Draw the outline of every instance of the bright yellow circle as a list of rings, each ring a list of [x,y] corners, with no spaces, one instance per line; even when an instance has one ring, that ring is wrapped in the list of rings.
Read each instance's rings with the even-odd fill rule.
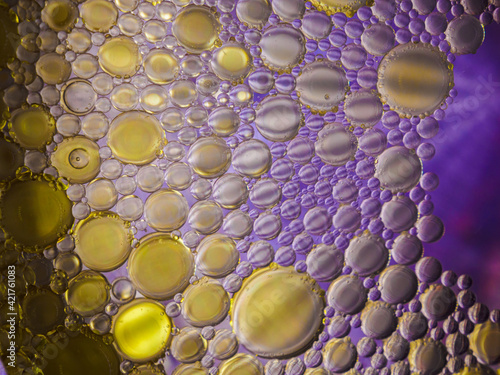
[[[137,44],[130,38],[122,36],[118,36],[108,40],[99,48],[98,55],[99,63],[103,71],[111,75],[119,78],[123,77],[127,78],[135,74],[139,68],[141,63],[141,58]]]

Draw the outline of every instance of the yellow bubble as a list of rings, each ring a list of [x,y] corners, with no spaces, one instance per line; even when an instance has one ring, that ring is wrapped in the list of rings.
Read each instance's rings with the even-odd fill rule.
[[[190,52],[198,54],[204,51],[213,49],[218,41],[218,34],[220,29],[220,25],[214,13],[207,7],[194,5],[185,7],[177,16],[172,25],[172,33],[177,38],[178,42]]]
[[[61,253],[54,259],[53,264],[55,269],[64,271],[68,277],[70,279],[74,277],[81,271],[82,267],[81,261],[79,257],[75,253],[69,252]]]
[[[75,312],[85,317],[90,317],[103,310],[110,298],[110,286],[106,278],[102,275],[100,273],[89,270],[85,270],[72,279],[70,281],[65,296],[67,304],[71,306]]]
[[[138,45],[130,38],[122,36],[118,36],[107,40],[99,49],[98,54],[99,63],[103,71],[111,75],[119,78],[123,77],[127,78],[135,74],[139,68],[141,63],[141,57],[138,49]]]
[[[194,265],[193,256],[188,248],[179,240],[172,238],[169,234],[153,233],[142,238],[140,244],[132,253],[128,262],[128,272],[131,280],[139,291],[144,295],[155,299],[164,300],[168,299],[181,292],[188,286],[190,277],[194,274]]]
[[[48,53],[41,56],[36,63],[36,72],[42,79],[45,83],[49,85],[53,85],[60,84],[66,81],[69,77],[71,73],[71,64],[60,55],[56,53]]]
[[[84,183],[93,179],[99,173],[100,165],[99,146],[94,142],[82,136],[71,137],[66,139],[58,145],[55,151],[51,156],[51,164],[58,170],[59,174],[72,183]]]
[[[136,107],[139,101],[139,95],[138,91],[135,86],[129,83],[125,83],[115,87],[112,91],[110,95],[110,99],[111,103],[117,110],[125,112],[131,110]]]
[[[47,144],[51,142],[56,129],[53,117],[43,107],[31,107],[27,109],[19,109],[14,112],[10,121],[10,133],[14,140],[21,146],[28,149],[41,149]]]
[[[341,12],[345,13],[348,17],[352,17],[356,13],[358,9],[364,6],[372,6],[374,2],[373,0],[312,0],[312,4],[320,11],[324,11],[327,15],[331,15],[335,13]]]
[[[170,350],[173,357],[181,363],[193,363],[202,358],[206,352],[207,348],[207,341],[201,336],[200,330],[188,327],[184,327],[180,332],[180,333],[173,338]]]
[[[245,280],[240,291],[236,293],[233,302],[231,314],[233,328],[240,341],[249,351],[263,357],[270,358],[286,357],[303,352],[312,342],[322,324],[322,311],[324,307],[323,293],[315,281],[306,275],[297,273],[292,267],[285,268],[273,266],[256,271],[252,276]]]
[[[45,6],[42,11],[41,16],[42,21],[48,25],[52,29],[57,32],[60,31],[69,31],[73,26],[76,19],[78,15],[78,9],[72,1],[66,0],[51,0],[45,4]]]
[[[140,102],[142,107],[146,112],[151,113],[156,113],[163,112],[167,108],[168,102],[168,97],[167,92],[162,86],[156,85],[151,85],[146,87],[141,91]]]
[[[454,374],[458,375],[493,375],[498,374],[490,368],[486,366],[481,365],[477,365],[473,367],[464,367],[459,371]]]
[[[208,375],[209,373],[207,369],[202,367],[199,363],[194,363],[196,364],[184,364],[180,365],[176,368],[172,374],[173,375]]]
[[[5,139],[3,136],[0,136],[0,181],[6,180],[11,178],[15,176],[16,170],[23,165],[24,161],[24,156],[22,151],[18,145]]]
[[[163,375],[165,374],[161,367],[149,364],[145,364],[147,365],[142,365],[137,367],[132,370],[131,375]]]
[[[226,172],[230,166],[231,162],[231,152],[225,141],[217,137],[205,137],[197,140],[190,148],[187,157],[189,163],[197,174],[205,178],[212,178],[220,176]]]
[[[220,278],[225,276],[232,272],[237,266],[239,259],[239,252],[237,251],[235,242],[230,238],[221,234],[214,234],[206,237],[201,241],[197,248],[196,261],[197,269],[204,275],[216,278]]]
[[[111,149],[114,156],[122,162],[140,165],[146,164],[154,160],[159,154],[165,142],[164,138],[164,134],[160,124],[155,117],[146,113],[138,111],[132,111],[118,115],[112,122],[108,134],[108,145]]]
[[[114,0],[115,5],[123,12],[132,12],[138,5],[139,1],[137,0]]]
[[[204,277],[195,284],[189,286],[184,293],[182,307],[182,314],[185,320],[191,325],[196,327],[215,326],[224,320],[230,308],[230,301],[229,296],[220,283],[207,277]]]
[[[191,105],[196,101],[197,97],[197,93],[195,84],[189,80],[178,80],[171,84],[168,90],[168,93],[172,103],[180,107],[187,107]]]
[[[95,335],[81,333],[76,336],[65,335],[60,341],[60,344],[52,350],[56,352],[47,360],[47,364],[43,371],[44,374],[58,375],[86,375],[93,374],[120,375],[120,359],[113,346],[105,344],[101,338]]]
[[[180,228],[186,221],[189,209],[189,205],[183,195],[176,191],[164,189],[151,194],[146,201],[144,210],[146,220],[151,227],[159,231],[172,231]]]
[[[219,370],[219,375],[263,375],[264,371],[263,367],[260,361],[255,357],[248,354],[237,354],[237,355],[221,363]]]
[[[169,344],[171,339],[171,331],[173,324],[168,316],[166,315],[164,306],[154,301],[146,299],[137,299],[130,303],[122,306],[113,318],[112,325],[112,333],[115,339],[114,344],[119,353],[125,358],[135,362],[146,362],[157,358],[162,355]]]
[[[80,14],[83,21],[87,29],[91,31],[105,33],[116,23],[118,15],[118,10],[112,2],[104,0],[87,0],[81,5]]]
[[[54,243],[69,229],[73,222],[71,211],[72,205],[63,190],[57,188],[54,182],[50,183],[42,180],[32,180],[22,181],[16,180],[10,184],[9,188],[4,191],[0,199],[0,225],[9,237],[13,238],[17,243],[27,248],[41,248]]]
[[[480,363],[487,365],[495,365],[500,363],[500,324],[489,321],[476,325],[473,332],[469,335],[470,347]]]
[[[440,52],[438,48],[425,43],[409,43],[395,47],[389,52],[380,63],[378,70],[378,89],[384,102],[401,115],[408,116],[428,116],[441,106],[454,84],[452,66],[448,62],[444,53]]]
[[[133,14],[124,14],[119,17],[117,24],[120,30],[124,35],[131,37],[136,35],[140,33],[142,29],[143,23],[141,19],[137,16]]]
[[[133,236],[128,223],[122,220],[114,212],[93,212],[86,219],[79,222],[75,230],[75,249],[85,266],[96,271],[106,272],[117,268],[126,261],[131,250],[131,243]]]
[[[220,78],[224,80],[238,81],[246,77],[250,71],[252,66],[252,59],[249,52],[243,46],[236,43],[228,43],[214,51],[211,63],[212,68],[215,74]]]
[[[143,64],[145,73],[153,83],[162,84],[167,84],[175,80],[179,72],[179,64],[176,57],[170,50],[164,49],[152,49],[144,60]]]
[[[92,43],[91,38],[91,34],[87,30],[83,29],[79,29],[75,28],[72,32],[68,34],[66,41],[68,45],[68,47],[76,53],[83,53],[87,51],[91,47]]]

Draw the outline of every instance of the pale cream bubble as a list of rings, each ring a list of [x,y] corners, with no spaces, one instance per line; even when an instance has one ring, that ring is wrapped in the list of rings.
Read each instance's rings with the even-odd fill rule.
[[[197,174],[205,178],[212,178],[217,177],[225,173],[231,164],[231,152],[225,141],[217,137],[205,137],[197,140],[190,148],[187,157],[188,162]]]
[[[206,200],[208,201],[201,201],[194,204],[191,208],[189,212],[188,221],[191,227],[199,232],[203,234],[210,234],[215,232],[219,229],[222,224],[223,217],[223,213],[221,207],[216,203],[212,201]]]
[[[146,220],[151,227],[159,231],[172,231],[180,228],[184,224],[187,219],[189,208],[187,201],[181,194],[173,190],[166,190],[164,189],[151,194],[145,202],[144,212]]]
[[[233,167],[238,173],[248,177],[254,178],[259,177],[270,169],[272,162],[272,156],[268,146],[263,141],[252,139],[247,141],[240,143],[233,153]]]

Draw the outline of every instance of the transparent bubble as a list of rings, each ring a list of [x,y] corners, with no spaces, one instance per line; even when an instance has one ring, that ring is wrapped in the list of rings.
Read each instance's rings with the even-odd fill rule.
[[[196,173],[205,178],[212,178],[220,176],[226,172],[230,165],[231,161],[231,152],[225,141],[217,137],[205,137],[199,139],[191,146],[187,155],[187,160]]]
[[[239,81],[246,77],[250,71],[252,59],[250,54],[244,46],[237,43],[230,42],[215,50],[212,57],[211,66],[214,72],[220,79],[234,81]],[[249,0],[252,1],[260,1],[258,0]]]
[[[387,138],[384,132],[379,129],[373,128],[366,131],[359,139],[359,148],[366,154],[370,156],[376,156],[383,152],[386,148],[387,144]]]
[[[209,119],[208,114],[205,108],[197,106],[193,106],[187,110],[185,115],[186,119],[186,122],[190,125],[194,127],[199,128],[204,125],[205,125],[208,120]]]
[[[132,283],[128,278],[124,277],[120,277],[115,279],[112,284],[111,292],[114,298],[115,298],[121,303],[126,303],[130,301],[135,298],[136,290]]]
[[[64,114],[58,118],[56,124],[57,131],[64,136],[68,137],[73,136],[79,133],[81,125],[80,120],[77,116],[70,114]]]
[[[91,46],[91,34],[87,30],[78,28],[74,28],[68,35],[66,39],[67,44],[70,49],[76,53],[83,53],[87,51]]]
[[[265,25],[271,13],[271,6],[267,0],[239,0],[236,5],[236,14],[239,20],[246,25],[250,27],[261,28]]]
[[[266,94],[273,88],[275,81],[273,75],[271,71],[265,68],[261,68],[254,71],[249,75],[248,79],[248,83],[251,89],[257,93],[262,94]]]
[[[322,244],[320,244],[311,251],[307,256],[306,262],[307,266],[307,271],[309,275],[319,282],[331,281],[341,274],[344,263],[344,256],[342,251],[333,246],[329,246]]]
[[[426,334],[428,328],[428,324],[427,320],[421,312],[405,312],[401,320],[400,327],[400,331],[403,337],[409,341],[417,340],[422,337]]]
[[[123,14],[118,18],[117,24],[123,34],[127,36],[132,37],[138,34],[142,31],[143,21],[137,16],[133,14]]]
[[[152,49],[145,58],[143,63],[144,71],[145,73],[152,82],[158,84],[168,84],[176,79],[180,69],[178,61],[172,51],[165,49]]]
[[[387,265],[389,257],[389,253],[382,238],[372,235],[364,235],[360,237],[353,238],[345,252],[345,256],[346,264],[350,266],[354,271],[361,276],[366,276],[380,272]]]
[[[317,156],[319,156],[324,163],[335,166],[342,166],[353,157],[357,149],[357,138],[342,125],[337,123],[333,123],[325,126],[318,134],[318,139],[315,144],[315,151]]]
[[[206,73],[199,76],[196,80],[196,86],[199,93],[206,96],[213,94],[219,89],[220,79],[212,73]]]
[[[411,300],[416,294],[418,286],[418,281],[414,272],[408,267],[401,265],[395,265],[389,267],[385,270],[382,273],[379,280],[379,289],[383,300],[388,303],[393,304],[405,303]]]
[[[179,193],[175,191],[163,189],[152,194],[147,199],[144,208],[144,214],[149,226],[159,231],[171,231],[179,228],[184,224],[187,219],[189,208],[189,206],[185,198]]]
[[[86,197],[88,201],[89,206],[96,210],[105,210],[109,209],[115,205],[118,197],[118,193],[114,185],[110,180],[100,178],[93,181],[87,186],[86,191]]]
[[[173,104],[183,108],[188,107],[194,103],[197,99],[197,93],[195,83],[189,80],[175,80],[169,87],[168,91],[168,95],[170,99]]]
[[[115,77],[128,77],[134,75],[137,71],[141,63],[141,57],[139,53],[138,46],[133,40],[123,36],[118,36],[107,40],[99,49],[98,55],[99,63],[103,71]]]
[[[110,316],[104,313],[100,313],[92,317],[90,321],[89,325],[92,331],[96,334],[100,335],[104,335],[110,331],[111,327],[111,320]]]
[[[190,191],[192,195],[195,199],[200,200],[208,199],[212,193],[212,185],[208,180],[202,179],[198,179],[192,183]],[[224,207],[217,199],[216,201]]]
[[[203,234],[210,234],[215,232],[219,229],[222,224],[223,217],[223,213],[221,207],[215,202],[207,200],[208,201],[201,201],[194,204],[189,211],[188,220],[189,223],[192,228]]]
[[[96,103],[97,95],[90,84],[86,80],[75,79],[67,82],[63,87],[61,91],[61,106],[68,112],[77,115],[84,115],[92,111]]]
[[[254,222],[254,231],[256,235],[260,238],[268,240],[274,239],[280,233],[282,226],[281,220],[280,220],[279,216],[273,214],[268,212],[259,215]]]
[[[151,85],[146,87],[141,91],[139,99],[142,109],[149,113],[158,113],[164,111],[167,107],[168,103],[168,99],[167,90],[161,86],[155,85]]]
[[[361,315],[361,329],[366,336],[376,339],[386,338],[392,334],[397,327],[398,321],[394,311],[389,304],[386,304],[382,302],[369,302]]]
[[[223,232],[227,234],[230,237],[236,239],[240,239],[245,237],[251,233],[253,228],[253,222],[248,213],[244,212],[240,210],[236,210],[227,214],[224,220],[222,228]]]
[[[142,200],[136,196],[130,195],[122,197],[117,203],[116,208],[117,214],[124,220],[131,221],[135,221],[141,218],[144,210],[144,204]]]
[[[267,29],[263,34],[259,44],[262,50],[261,57],[270,69],[279,71],[288,70],[297,65],[303,58],[305,51],[305,39],[301,32],[285,24],[276,26]]]
[[[393,192],[405,192],[410,190],[418,184],[422,171],[422,166],[420,160],[412,151],[400,146],[395,146],[384,151],[377,159],[375,177],[379,179],[382,186]]]
[[[261,179],[254,185],[250,191],[249,197],[254,206],[261,209],[271,208],[276,205],[279,201],[281,197],[281,189],[277,181],[273,179]]]
[[[262,101],[257,110],[257,116],[255,120],[256,127],[263,136],[267,139],[276,142],[280,142],[289,141],[297,135],[300,127],[303,123],[303,115],[300,106],[288,96],[280,95],[273,97],[268,97]]]
[[[381,215],[380,216],[386,228],[387,228],[395,232],[402,232],[410,229],[415,223],[418,217],[418,210],[414,203],[407,196],[399,196],[390,201],[385,203],[382,207]]]
[[[234,270],[239,260],[239,253],[236,249],[236,244],[232,239],[226,236],[218,234],[214,234],[206,237],[201,241],[197,248],[196,262],[197,268],[202,274],[210,277],[219,278],[226,276]]]
[[[361,69],[365,64],[367,58],[367,54],[365,50],[361,46],[354,44],[347,44],[342,50],[341,61],[346,69],[357,70]]]
[[[438,241],[444,234],[445,229],[443,223],[441,219],[434,215],[429,215],[420,218],[416,225],[418,232],[418,238],[424,242],[428,242],[429,243]]]
[[[95,56],[88,54],[81,54],[73,61],[72,66],[73,73],[80,78],[87,79],[91,78],[98,72],[99,66],[98,62]]]
[[[156,166],[152,165],[148,165],[140,168],[137,174],[136,181],[137,179],[137,185],[142,191],[151,193],[158,190],[163,184],[163,172]]]
[[[92,85],[95,91],[100,95],[106,95],[110,93],[111,92],[113,88],[113,84],[111,76],[105,73],[99,73],[93,77],[92,81]]]
[[[354,366],[357,356],[356,348],[349,339],[331,339],[326,345],[323,352],[323,358],[325,369],[332,372],[339,373],[348,371]]]
[[[271,168],[272,156],[268,146],[263,142],[257,139],[253,139],[240,143],[234,151],[233,156],[233,167],[238,173],[248,177],[258,177],[265,173]]]
[[[355,276],[341,276],[331,283],[326,294],[328,305],[333,307],[337,311],[348,314],[356,314],[362,310],[367,300],[367,290],[364,288],[362,280]]]
[[[98,140],[102,138],[107,134],[109,127],[109,122],[107,118],[104,114],[97,112],[93,112],[84,117],[81,124],[82,132],[85,136],[93,140]]]
[[[282,20],[286,22],[291,22],[297,19],[301,19],[305,11],[305,5],[303,1],[297,0],[276,0],[271,3],[273,11]]]
[[[353,92],[349,95],[346,98],[344,106],[346,117],[352,125],[371,127],[378,123],[381,118],[383,113],[382,104],[378,95],[375,91],[362,90]]]
[[[330,215],[325,207],[314,207],[307,212],[304,217],[304,225],[305,229],[309,234],[314,235],[321,235],[325,233],[331,227],[332,223],[332,219]]]
[[[176,162],[170,165],[167,169],[165,173],[165,181],[169,187],[175,190],[183,190],[188,189],[192,182],[192,171],[190,167],[185,163]]]
[[[166,109],[161,116],[161,124],[164,130],[168,132],[176,132],[182,128],[184,124],[184,114],[181,110],[177,108],[172,107]]]
[[[208,347],[206,340],[201,336],[201,332],[199,330],[189,327],[185,327],[181,329],[180,333],[173,338],[170,349],[172,356],[178,361],[182,363],[191,363],[201,359],[204,355]]]
[[[119,178],[122,173],[123,168],[122,164],[118,161],[114,159],[109,159],[104,161],[101,165],[101,172],[102,176],[108,179],[113,180]],[[115,186],[116,188],[116,184],[115,182]]]
[[[210,113],[208,120],[208,124],[213,131],[217,136],[223,137],[227,137],[235,133],[238,129],[240,123],[240,119],[238,115],[231,108],[223,107],[219,107]]]
[[[366,28],[361,37],[361,41],[362,45],[366,50],[369,53],[375,56],[383,56],[393,48],[395,43],[395,35],[394,31],[391,26],[381,23],[371,25],[367,28]]]
[[[123,195],[127,195],[132,193],[136,190],[137,186],[135,181],[133,177],[126,176],[122,176],[115,182],[115,186],[118,192]]]
[[[213,339],[209,343],[208,352],[215,358],[221,360],[227,359],[232,357],[237,352],[239,345],[238,340],[235,334],[229,330],[225,329],[219,329],[216,333]]]

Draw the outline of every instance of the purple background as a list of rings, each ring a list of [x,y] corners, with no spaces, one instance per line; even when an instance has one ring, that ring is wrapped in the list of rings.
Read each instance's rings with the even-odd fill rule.
[[[436,214],[443,219],[447,232],[439,242],[425,246],[425,255],[434,256],[442,262],[443,270],[453,270],[459,275],[465,273],[471,275],[474,281],[473,291],[477,294],[478,301],[487,304],[490,309],[500,308],[500,115],[500,70],[498,66],[500,59],[500,25],[494,24],[486,27],[486,37],[484,43],[475,55],[458,56],[454,65],[455,84],[458,94],[454,102],[446,112],[446,118],[440,122],[440,131],[433,141],[436,147],[436,156],[430,161],[424,163],[424,172],[434,172],[440,177],[440,186],[432,195]]]

